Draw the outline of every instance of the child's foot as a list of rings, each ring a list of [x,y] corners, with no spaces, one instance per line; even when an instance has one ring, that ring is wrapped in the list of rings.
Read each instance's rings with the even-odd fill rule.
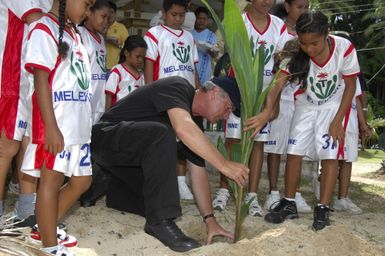
[[[282,223],[284,220],[289,219],[298,218],[298,214],[296,205],[295,201],[290,201],[284,198],[282,198],[277,206],[269,213],[265,216],[265,220],[268,222],[278,224],[278,223]]]
[[[262,208],[259,204],[258,200],[257,195],[256,193],[248,193],[245,197],[245,202],[247,203],[251,201],[249,208],[249,215],[252,216],[257,216],[262,217],[264,214],[264,212]]]
[[[269,211],[276,207],[280,200],[280,196],[279,191],[271,191],[267,196],[264,206],[265,209]]]
[[[61,229],[59,224],[59,226],[57,228],[57,232],[58,244],[67,247],[72,247],[77,246],[78,243],[76,238],[73,236],[66,233],[65,229]],[[34,243],[40,243],[41,241],[41,239],[40,232],[39,232],[37,224],[33,226],[32,229],[31,233],[29,237],[29,240]]]
[[[228,189],[222,188],[220,188],[217,192],[215,197],[212,203],[212,205],[214,209],[222,211],[225,210],[229,196],[230,196]]]
[[[329,214],[330,214],[330,210],[327,206],[323,205],[319,205],[314,208],[314,219],[312,227],[316,231],[322,230],[325,227],[330,225]]]
[[[303,198],[301,194],[302,193],[296,192],[295,200],[297,209],[297,211],[303,213],[307,213],[311,212],[311,208],[306,202],[304,198]]]
[[[361,209],[348,198],[346,197],[347,198],[336,199],[334,202],[333,208],[337,211],[345,211],[351,214],[360,214],[362,213],[362,209]]]
[[[49,254],[59,256],[74,256],[75,254],[71,252],[64,246],[60,244],[58,244],[56,248],[52,250],[50,249],[52,248],[42,248],[41,250]]]

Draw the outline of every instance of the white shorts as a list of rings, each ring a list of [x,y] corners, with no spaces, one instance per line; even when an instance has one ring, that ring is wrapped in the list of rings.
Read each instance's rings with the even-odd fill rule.
[[[228,138],[241,139],[242,126],[241,125],[241,118],[231,113],[229,117],[226,121],[225,133],[225,137]],[[254,139],[254,141],[264,142],[268,141],[269,137],[270,129],[270,122],[264,126],[256,136]]]
[[[339,160],[344,160],[347,162],[353,162],[357,161],[358,157],[358,147],[359,135],[358,133],[350,132],[346,132],[345,139],[345,143],[346,151],[344,155],[339,157]]]
[[[316,160],[337,159],[342,155],[346,154],[346,147],[340,147],[337,143],[333,143],[332,139],[328,134],[329,127],[337,112],[338,108],[323,109],[321,110],[308,109],[303,107],[296,107],[291,125],[289,138],[288,142],[289,142],[287,153],[288,154],[304,156],[308,156],[312,159]]]
[[[281,98],[280,103],[280,109],[278,117],[275,120],[271,121],[269,140],[265,143],[264,148],[264,152],[268,153],[281,154],[286,154],[288,146],[288,140],[290,131],[289,128],[291,124],[294,113],[294,101],[282,100]]]
[[[69,177],[74,176],[88,176],[92,175],[90,151],[90,143],[79,145],[73,145],[65,146],[63,151],[60,154],[54,155],[51,154],[44,149],[44,144],[29,144],[26,150],[24,158],[21,169],[25,173],[31,176],[40,177],[40,171],[45,161],[46,168],[50,170],[54,170],[60,172]]]

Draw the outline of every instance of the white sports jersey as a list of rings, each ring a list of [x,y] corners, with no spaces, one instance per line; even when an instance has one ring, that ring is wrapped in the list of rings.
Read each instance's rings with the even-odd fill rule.
[[[357,79],[356,88],[356,92],[354,97],[353,98],[350,112],[349,119],[346,129],[347,132],[355,133],[358,134],[359,132],[358,118],[357,109],[357,97],[361,96],[362,94],[361,86],[359,80],[360,79]]]
[[[91,108],[93,113],[103,113],[105,110],[105,84],[107,79],[106,58],[106,51],[105,44],[103,36],[99,34],[99,39],[93,33],[89,31],[86,27],[80,26],[78,29],[81,35],[83,43],[88,53],[91,65],[91,91],[92,95],[91,104]]]
[[[272,55],[283,48],[285,44],[290,38],[287,32],[286,25],[282,20],[275,16],[270,14],[266,17],[268,18],[267,25],[264,31],[260,31],[254,26],[248,13],[243,13],[243,17],[248,35],[251,40],[254,47],[253,51],[256,52],[261,44],[265,46],[264,86],[264,90],[269,85],[272,79],[273,74],[272,72],[274,64],[274,59]]]
[[[47,15],[45,15],[30,33],[28,41],[26,60],[26,69],[31,72],[36,68],[43,70],[49,73],[49,82],[52,92],[53,107],[57,123],[60,130],[63,135],[65,145],[82,144],[89,142],[91,129],[91,96],[89,92],[90,88],[90,67],[87,52],[81,43],[80,36],[76,34],[73,29],[65,29],[63,35],[63,42],[67,43],[69,47],[66,59],[64,59],[58,55],[58,44],[59,26],[58,21]],[[38,104],[35,92],[32,97],[33,110],[32,125],[32,143],[37,144],[45,144],[45,127]]]
[[[192,34],[185,30],[175,30],[163,25],[160,25],[153,27],[145,34],[144,38],[148,47],[146,54],[146,58],[154,63],[154,74],[153,81],[163,78],[173,76],[179,76],[188,80],[193,87],[195,87],[195,68],[194,64],[198,62],[198,53]]]
[[[133,91],[140,87],[144,85],[144,77],[142,73],[136,76],[122,64],[117,64],[119,65],[114,66],[106,84],[106,93],[111,94],[113,99],[112,103],[115,103]]]
[[[310,67],[307,79],[307,85],[306,90],[300,90],[296,91],[296,106],[303,106],[309,108],[334,108],[339,106],[341,101],[345,86],[343,77],[355,76],[359,74],[360,68],[358,63],[356,51],[353,45],[349,40],[336,36],[329,36],[331,43],[331,52],[327,61],[323,64],[316,63],[312,58],[310,61]]]

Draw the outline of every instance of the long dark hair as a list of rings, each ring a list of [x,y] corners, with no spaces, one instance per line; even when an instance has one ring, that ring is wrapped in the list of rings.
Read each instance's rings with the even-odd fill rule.
[[[329,28],[328,18],[320,11],[309,11],[302,14],[298,19],[296,23],[296,32],[299,36],[305,33],[315,33],[321,35],[327,36]],[[291,81],[295,81],[301,83],[305,87],[308,74],[310,67],[309,60],[310,62],[310,57],[299,47],[298,51],[293,57],[290,61],[288,65],[289,71],[292,75],[289,79]]]
[[[134,50],[136,48],[143,48],[147,49],[147,45],[145,41],[142,36],[137,35],[133,35],[131,36],[130,36],[126,39],[123,47],[120,53],[119,64],[125,62],[126,58],[124,52],[125,51],[130,52]]]
[[[69,46],[66,42],[63,42],[63,37],[64,31],[66,24],[65,10],[66,8],[66,0],[60,0],[59,5],[59,19],[58,17],[59,25],[59,38],[58,51],[60,56],[64,59],[67,57]]]

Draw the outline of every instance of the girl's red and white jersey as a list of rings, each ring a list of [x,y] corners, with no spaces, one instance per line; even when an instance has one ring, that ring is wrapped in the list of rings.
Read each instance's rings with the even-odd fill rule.
[[[114,66],[109,76],[108,80],[106,84],[106,88],[105,93],[112,95],[112,104],[114,104],[121,99],[140,87],[144,85],[144,77],[142,73],[136,76],[125,66],[123,64],[119,64]]]
[[[337,107],[340,105],[345,87],[344,78],[346,77],[359,75],[360,71],[356,51],[353,44],[349,40],[336,36],[329,36],[331,44],[331,51],[329,57],[323,65],[318,63],[313,59],[309,59],[310,67],[307,79],[307,83],[306,90],[298,90],[296,93],[296,106],[302,106],[320,108],[330,108]]]
[[[106,59],[106,51],[104,38],[100,33],[98,38],[90,31],[86,27],[80,26],[78,29],[81,35],[83,43],[87,51],[90,60],[91,68],[91,87],[92,91],[91,108],[93,113],[103,113],[105,110],[105,86],[107,78]]]
[[[353,98],[352,102],[351,107],[348,124],[347,123],[346,131],[358,134],[359,132],[358,118],[357,109],[357,100],[359,100],[360,99],[356,99],[362,95],[362,93],[361,86],[358,77],[357,79],[355,96]]]
[[[243,13],[243,18],[248,35],[251,40],[253,46],[253,50],[254,54],[262,44],[265,48],[264,84],[264,88],[268,87],[272,79],[273,75],[274,58],[274,53],[275,53],[283,48],[286,42],[290,39],[287,31],[285,23],[279,18],[273,15],[268,14],[267,19],[267,25],[264,31],[259,31],[254,25],[248,13]]]
[[[29,35],[26,58],[26,68],[30,73],[35,69],[39,69],[49,73],[49,82],[51,93],[54,112],[58,126],[64,138],[65,145],[84,144],[90,140],[91,124],[90,66],[87,52],[80,40],[80,36],[75,33],[74,29],[65,29],[63,35],[63,42],[67,43],[69,47],[66,58],[62,58],[58,53],[58,48],[59,26],[58,21],[47,15],[45,15],[36,25]],[[45,144],[45,127],[38,104],[35,91],[32,97],[32,143],[37,144]]]
[[[40,4],[38,0],[15,1],[1,0],[0,3],[0,26],[2,30],[0,37],[0,97],[19,97],[20,94],[24,94],[20,90],[20,85],[23,81],[21,75],[23,42],[26,38],[28,33],[27,27],[25,24],[25,18],[30,14],[36,12],[41,12]],[[24,82],[28,83],[28,79],[26,77]]]
[[[146,58],[154,63],[154,74],[153,81],[163,78],[173,76],[179,76],[188,80],[193,87],[195,87],[195,65],[198,61],[198,54],[194,39],[191,33],[185,30],[175,30],[163,25],[160,25],[153,27],[145,34],[144,38],[148,47],[146,54]]]

